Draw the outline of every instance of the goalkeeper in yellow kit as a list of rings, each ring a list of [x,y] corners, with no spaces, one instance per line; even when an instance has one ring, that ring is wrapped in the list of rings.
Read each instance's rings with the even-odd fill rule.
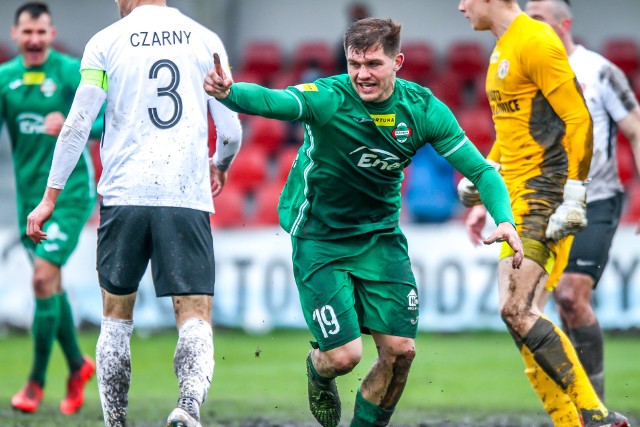
[[[592,121],[574,73],[570,67],[565,49],[552,28],[525,15],[515,0],[460,0],[459,8],[475,30],[490,30],[497,38],[486,77],[486,90],[490,103],[496,131],[496,141],[487,158],[502,174],[510,194],[513,214],[523,243],[525,258],[519,271],[509,268],[513,252],[503,244],[499,264],[499,289],[500,313],[523,357],[528,377],[556,426],[625,427],[629,424],[621,415],[608,411],[594,390],[568,337],[542,314],[540,300],[546,286],[554,286],[566,264],[573,234],[586,226],[586,181],[592,154]],[[480,242],[486,216],[486,211],[471,181],[464,179],[457,188],[461,199],[466,206],[475,205],[467,218],[467,228],[474,243]]]

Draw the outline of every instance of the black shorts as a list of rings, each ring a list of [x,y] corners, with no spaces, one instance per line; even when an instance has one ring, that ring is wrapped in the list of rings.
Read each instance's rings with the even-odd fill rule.
[[[98,231],[97,258],[97,268],[100,286],[110,293],[118,295],[126,295],[136,292],[150,260],[156,296],[214,294],[215,267],[212,237],[208,212],[191,209],[172,207],[132,206],[106,206],[100,205],[100,225]]]
[[[624,199],[624,195],[621,193],[613,197],[587,204],[587,215],[588,225],[584,230],[576,234],[571,250],[568,264],[564,271],[568,272],[586,274],[594,278],[594,287],[596,286],[606,266],[613,237],[619,224]]]

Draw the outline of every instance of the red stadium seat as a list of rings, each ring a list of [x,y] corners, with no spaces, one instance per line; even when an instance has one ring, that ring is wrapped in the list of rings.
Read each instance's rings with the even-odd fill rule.
[[[463,106],[464,92],[464,87],[461,81],[456,74],[448,73],[442,73],[433,80],[429,87],[437,98],[447,105],[454,113]]]
[[[447,72],[451,72],[457,74],[461,79],[465,83],[473,82],[475,78],[485,73],[487,65],[488,58],[486,50],[480,41],[458,41],[452,43],[449,47],[446,54],[445,63]]]
[[[217,229],[223,228],[240,227],[246,225],[246,201],[242,189],[234,185],[226,185],[218,196],[214,198],[214,204],[215,212],[211,217],[211,226]]]
[[[487,106],[486,108],[476,108],[469,110],[461,110],[457,115],[458,122],[469,138],[485,157],[489,152],[495,139],[495,131],[490,111]]]
[[[623,213],[621,221],[624,223],[640,224],[640,179],[637,179],[632,182],[627,191],[627,202],[625,210]]]
[[[13,57],[13,49],[6,45],[0,43],[0,63],[6,62],[7,61]]]
[[[268,87],[275,89],[284,89],[290,86],[296,85],[303,82],[301,82],[295,72],[291,70],[285,70],[280,72],[274,76],[269,83]]]
[[[294,51],[292,59],[292,68],[297,80],[315,80],[315,78],[305,78],[305,72],[315,69],[313,73],[320,77],[328,76],[334,74],[336,66],[335,61],[335,54],[332,46],[323,41],[307,41],[299,44]]]
[[[428,42],[420,41],[413,41],[402,43],[402,52],[405,56],[404,64],[398,73],[398,77],[412,81],[421,84],[426,85],[434,75],[436,71],[437,61],[436,55],[433,47]]]
[[[251,225],[260,226],[279,225],[279,219],[277,209],[279,199],[283,186],[278,183],[272,183],[261,187],[257,191],[254,200],[254,213],[251,221]]]
[[[265,84],[277,73],[285,66],[284,56],[280,45],[274,42],[262,41],[253,41],[246,44],[244,50],[242,64],[239,71],[246,73],[252,73],[260,77],[260,84]]]
[[[640,49],[635,39],[627,38],[612,38],[605,41],[602,48],[602,54],[616,65],[621,68],[624,73],[629,77],[640,70]]]
[[[637,176],[635,159],[633,151],[630,143],[620,131],[618,135],[617,151],[616,153],[618,166],[618,170],[621,182],[626,188]]]
[[[232,164],[228,173],[228,184],[238,187],[242,192],[247,193],[255,191],[257,187],[266,182],[268,175],[268,169],[269,161],[265,151],[261,147],[253,146],[247,144],[242,146],[237,156]]]
[[[290,171],[292,167],[293,163],[297,156],[299,150],[299,146],[290,146],[281,150],[278,154],[276,159],[275,176],[274,178],[275,182],[281,186],[283,186],[287,179]]]
[[[640,71],[637,71],[632,77],[631,75],[630,84],[631,84],[634,91],[635,97],[640,100]]]
[[[286,139],[287,135],[288,125],[286,122],[273,119],[270,119],[259,116],[254,116],[247,124],[247,135],[245,141],[248,146],[258,147],[264,150],[267,156],[272,156],[282,145]]]

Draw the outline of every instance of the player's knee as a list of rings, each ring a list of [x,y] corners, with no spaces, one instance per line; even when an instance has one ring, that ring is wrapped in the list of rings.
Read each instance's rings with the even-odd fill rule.
[[[506,304],[501,308],[500,313],[501,317],[504,323],[514,330],[518,331],[517,327],[519,319],[522,319],[524,315],[528,312],[528,309],[522,305],[514,304]]]
[[[34,274],[32,283],[35,297],[41,299],[45,298],[49,298],[55,294],[56,290],[55,282],[51,276],[43,272],[36,271]]]
[[[358,364],[361,361],[362,353],[349,349],[351,350],[339,351],[333,351],[327,354],[331,367],[335,370],[338,375],[343,375],[348,373],[352,371]]]

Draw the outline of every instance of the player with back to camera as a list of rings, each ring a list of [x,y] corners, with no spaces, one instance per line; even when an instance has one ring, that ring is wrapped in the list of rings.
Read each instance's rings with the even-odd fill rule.
[[[214,367],[211,316],[215,277],[214,255],[209,215],[213,210],[212,197],[222,192],[227,176],[226,172],[240,147],[241,129],[238,116],[202,91],[202,80],[213,64],[213,52],[221,53],[224,66],[228,68],[224,46],[216,34],[166,4],[166,0],[115,0],[122,19],[94,35],[86,46],[81,65],[82,80],[57,145],[46,191],[41,203],[28,217],[28,234],[37,244],[50,237],[41,229],[54,210],[54,206],[81,151],[91,122],[106,98],[105,132],[101,147],[103,171],[97,190],[102,197],[98,234],[97,267],[103,302],[103,316],[96,351],[99,390],[106,427],[121,427],[127,424],[128,392],[131,379],[130,339],[133,329],[133,312],[138,285],[150,261],[156,295],[172,297],[178,338],[174,356],[174,370],[178,380],[179,396],[177,406],[167,418],[167,426],[200,427],[200,406],[208,394]],[[216,123],[217,146],[214,158],[208,159],[207,109]]]
[[[399,227],[402,172],[416,152],[429,143],[458,170],[476,182],[498,227],[484,242],[507,241],[515,253],[510,268],[518,268],[522,259],[521,243],[515,229],[504,182],[466,137],[450,110],[427,89],[408,81],[395,78],[405,59],[400,48],[401,25],[389,19],[366,18],[353,23],[343,36],[349,74],[333,76],[281,90],[273,90],[249,83],[234,83],[219,64],[206,76],[204,89],[234,111],[277,119],[303,122],[305,137],[279,200],[280,225],[292,236],[294,274],[305,320],[315,339],[306,359],[310,411],[322,426],[336,427],[341,420],[341,404],[334,378],[351,372],[363,356],[361,332],[370,333],[378,349],[376,359],[357,392],[351,426],[383,426],[388,424],[404,389],[415,354],[414,339],[418,328],[419,306],[417,289],[409,258],[406,239]]]
[[[0,125],[6,122],[12,150],[16,181],[18,220],[22,244],[27,250],[33,265],[32,283],[35,299],[32,328],[34,356],[27,384],[11,400],[12,407],[25,412],[36,412],[44,396],[47,370],[54,342],[60,343],[70,373],[65,396],[60,405],[62,414],[75,414],[84,404],[84,387],[94,374],[95,365],[89,356],[83,356],[77,340],[71,305],[64,289],[61,268],[65,265],[75,248],[84,225],[95,208],[95,181],[92,161],[87,149],[81,151],[82,155],[76,167],[70,173],[68,189],[59,201],[58,208],[47,225],[46,231],[50,238],[46,245],[36,245],[27,237],[27,215],[39,202],[46,185],[56,142],[80,81],[80,60],[50,48],[56,34],[48,4],[41,2],[26,2],[16,10],[11,35],[21,54],[0,66]],[[103,116],[101,112],[85,138],[100,138],[103,126]]]
[[[503,245],[499,265],[499,296],[501,316],[521,353],[529,380],[555,425],[595,427],[627,427],[629,422],[622,415],[609,411],[599,398],[588,378],[575,350],[566,334],[543,315],[540,306],[549,277],[558,277],[566,265],[573,235],[586,226],[586,181],[592,154],[593,130],[589,112],[561,41],[550,26],[532,19],[522,12],[516,0],[460,0],[458,10],[464,14],[474,30],[492,32],[498,39],[491,55],[486,80],[486,90],[492,110],[496,131],[496,140],[487,158],[500,170],[510,193],[513,212],[524,247],[523,267],[516,271],[508,268],[511,250]],[[486,211],[471,182],[462,179],[459,186],[460,197],[467,206],[475,205],[467,217],[467,228],[473,242],[477,242],[486,220]],[[571,397],[569,403],[561,398],[565,395]]]

